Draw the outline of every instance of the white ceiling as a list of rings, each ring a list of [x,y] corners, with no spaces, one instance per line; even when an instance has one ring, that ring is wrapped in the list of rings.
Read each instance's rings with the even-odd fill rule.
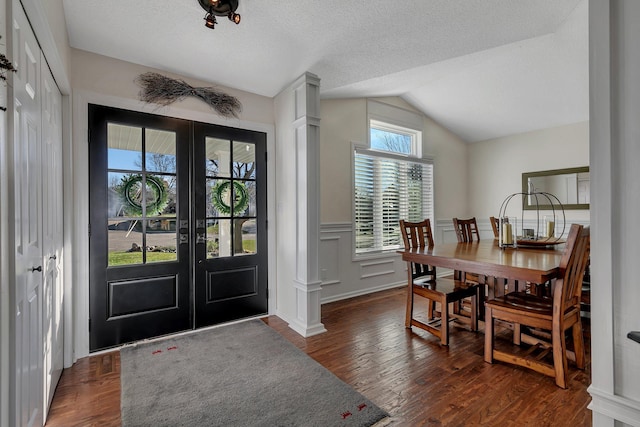
[[[347,0],[240,0],[241,23],[237,26],[221,16],[214,31],[204,27],[204,11],[196,0],[63,0],[71,47],[258,94],[272,97],[307,70],[321,77],[321,96],[325,98],[400,96],[465,140],[471,142],[588,120],[588,0]]]

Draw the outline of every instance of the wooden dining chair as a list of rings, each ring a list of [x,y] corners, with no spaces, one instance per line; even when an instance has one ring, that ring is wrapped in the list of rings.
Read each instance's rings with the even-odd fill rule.
[[[474,217],[468,219],[452,218],[458,242],[465,243],[476,241],[480,241],[479,233],[476,218]],[[485,277],[472,272],[463,272],[455,270],[453,278],[480,285],[480,313],[480,318],[484,320],[484,308],[483,304],[485,295],[487,291],[485,284]],[[462,310],[463,307],[469,307],[469,301],[461,301],[456,306],[454,310],[456,315],[470,316],[469,310]]]
[[[430,219],[426,219],[420,222],[411,222],[400,220],[400,225],[405,249],[432,247],[434,245],[434,241],[430,223]],[[436,276],[436,267],[424,264],[411,263],[407,266],[410,270],[412,283],[422,283],[435,280]],[[435,302],[429,304],[428,309],[428,317],[432,320],[435,306]]]
[[[465,219],[453,218],[453,222],[456,233],[457,238],[460,243],[464,242],[468,242],[479,241],[480,239],[476,218],[474,217],[469,219]]]
[[[471,242],[480,240],[476,219],[475,217],[468,219],[453,218],[453,222],[458,242],[463,243]],[[479,284],[480,280],[477,274],[470,272],[465,272],[465,278],[460,277],[460,272],[455,271],[455,278],[462,280],[472,281]]]
[[[429,218],[419,222],[411,222],[400,220],[400,224],[405,250],[416,248],[434,247],[434,241]],[[420,278],[427,277],[429,281],[436,278],[436,271],[435,267],[421,264],[413,264],[412,280],[416,280]]]
[[[492,364],[494,360],[510,363],[529,368],[549,376],[555,377],[555,383],[562,388],[568,388],[568,359],[573,360],[579,369],[585,369],[585,353],[583,332],[580,313],[580,300],[584,272],[589,258],[590,246],[589,229],[574,223],[570,229],[560,265],[560,274],[553,284],[551,297],[541,297],[527,292],[513,292],[485,303],[485,361]],[[514,344],[520,344],[523,339],[521,325],[539,330],[550,331],[551,342],[527,339],[535,345],[527,352],[517,351],[512,354],[494,348],[494,323],[495,319],[513,323]],[[568,329],[572,331],[573,351],[568,351],[565,334]],[[543,359],[552,353],[552,363],[547,363]],[[542,350],[541,354],[532,355],[537,348]]]
[[[495,239],[499,239],[499,218],[492,216],[489,217],[490,221],[492,228],[492,229],[494,236]]]
[[[478,285],[448,278],[436,278],[436,270],[434,266],[419,264],[407,261],[408,287],[405,325],[409,330],[413,325],[431,333],[440,338],[442,345],[448,345],[449,339],[449,304],[467,298],[471,298],[471,315],[468,321],[471,330],[476,332],[477,328]],[[433,248],[434,242],[429,219],[419,222],[408,222],[401,219],[400,224],[405,250]],[[413,315],[415,294],[428,299],[427,322],[416,320]],[[434,305],[440,303],[440,317],[436,319]]]

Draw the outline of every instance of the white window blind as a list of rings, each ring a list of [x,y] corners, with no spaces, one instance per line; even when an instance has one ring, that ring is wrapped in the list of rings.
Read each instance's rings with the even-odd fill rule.
[[[429,217],[433,222],[433,161],[409,158],[367,149],[356,148],[354,154],[354,197],[355,253],[362,254],[396,249],[402,246],[402,239],[398,220],[419,221]]]

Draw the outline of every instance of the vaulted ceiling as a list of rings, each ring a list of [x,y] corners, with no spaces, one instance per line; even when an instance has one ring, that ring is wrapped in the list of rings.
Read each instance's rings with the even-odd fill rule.
[[[399,96],[467,141],[471,142],[588,120],[588,0],[409,0],[392,2],[380,0],[240,0],[241,23],[237,25],[221,17],[214,31],[204,26],[204,11],[196,0],[63,0],[71,47],[238,89],[272,97],[307,70],[321,78],[321,96],[325,98]]]

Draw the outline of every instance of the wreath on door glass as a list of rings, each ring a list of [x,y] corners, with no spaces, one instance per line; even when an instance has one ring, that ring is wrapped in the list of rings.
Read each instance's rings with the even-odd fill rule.
[[[231,181],[220,181],[212,187],[212,202],[217,211],[225,215],[231,214],[231,207],[228,201],[230,198],[228,193],[231,185]],[[234,213],[237,214],[245,211],[248,206],[249,200],[249,196],[245,185],[241,182],[233,181],[234,196],[233,209]]]
[[[131,216],[142,216],[142,203],[143,199],[142,194],[142,174],[131,174],[123,177],[118,189],[119,194],[124,204],[124,211]],[[152,192],[152,197],[147,193],[146,216],[155,216],[163,212],[168,203],[168,195],[166,185],[162,179],[153,175],[146,175],[146,182],[147,190]]]

